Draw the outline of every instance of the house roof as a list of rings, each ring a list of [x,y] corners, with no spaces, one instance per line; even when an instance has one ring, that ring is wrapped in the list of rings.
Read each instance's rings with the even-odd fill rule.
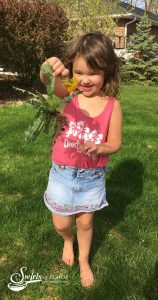
[[[118,6],[117,12],[116,14],[112,14],[113,17],[120,18],[125,17],[123,18],[132,19],[135,17],[138,19],[136,20],[140,20],[140,19],[144,14],[144,10],[140,8],[136,7],[133,6],[123,2],[120,2]],[[148,11],[147,10],[147,14],[150,20],[153,25],[158,26],[158,15],[155,14]]]

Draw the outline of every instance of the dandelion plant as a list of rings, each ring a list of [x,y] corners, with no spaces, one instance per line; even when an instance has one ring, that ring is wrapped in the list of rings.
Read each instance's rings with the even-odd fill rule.
[[[54,87],[55,79],[52,74],[52,70],[50,65],[45,65],[41,66],[41,70],[49,75],[49,81],[47,87],[47,95],[43,95],[37,92],[36,94],[21,89],[17,89],[23,92],[27,92],[31,97],[26,104],[27,106],[32,107],[36,110],[35,119],[32,126],[30,124],[25,134],[25,142],[34,142],[42,131],[46,133],[51,132],[53,142],[55,140],[56,136],[60,134],[64,128],[67,123],[66,117],[62,114],[63,104],[69,102],[73,97],[82,92],[78,91],[73,93],[77,87],[77,82],[76,78],[66,79],[63,83],[67,90],[72,93],[71,95],[62,99],[54,95]]]

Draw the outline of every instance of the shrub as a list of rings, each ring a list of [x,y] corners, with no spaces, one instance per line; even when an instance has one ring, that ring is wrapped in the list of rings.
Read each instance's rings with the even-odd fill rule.
[[[62,8],[54,3],[48,3],[44,0],[34,0],[30,1],[26,0],[0,0],[0,62],[5,68],[9,68],[13,72],[17,72],[24,83],[30,84],[32,82],[37,78],[40,65],[46,57],[55,56],[62,57],[64,49],[64,39],[68,25],[68,21]]]

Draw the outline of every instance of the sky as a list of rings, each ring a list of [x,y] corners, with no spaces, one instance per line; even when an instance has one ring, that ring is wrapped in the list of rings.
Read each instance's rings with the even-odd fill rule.
[[[143,8],[144,8],[144,3],[142,1],[138,1],[137,4],[138,7]]]
[[[139,0],[141,1],[138,0],[137,1],[133,1],[134,2],[132,3],[137,2],[136,5],[137,7],[144,8],[144,1]],[[132,1],[124,0],[123,2],[127,2],[127,3]]]

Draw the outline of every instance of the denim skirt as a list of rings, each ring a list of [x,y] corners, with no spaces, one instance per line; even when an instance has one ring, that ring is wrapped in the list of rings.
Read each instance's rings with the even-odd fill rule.
[[[99,210],[108,205],[106,198],[105,178],[105,174],[106,168],[93,168],[83,169],[67,166],[62,165],[58,165],[53,162],[49,175],[47,188],[44,194],[44,200],[45,204],[50,211],[59,215],[65,216],[72,215],[82,212],[91,212]]]

